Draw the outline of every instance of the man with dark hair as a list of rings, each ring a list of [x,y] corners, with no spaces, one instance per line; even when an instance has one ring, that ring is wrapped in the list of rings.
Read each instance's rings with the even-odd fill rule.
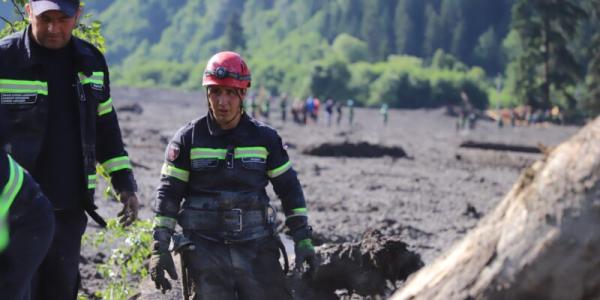
[[[6,108],[9,129],[11,133],[8,149],[12,157],[32,174],[54,207],[56,225],[52,243],[45,259],[39,269],[33,284],[33,297],[40,299],[76,299],[79,283],[78,268],[82,237],[87,224],[86,212],[102,227],[105,223],[96,212],[93,200],[96,183],[96,163],[100,162],[111,177],[111,183],[124,206],[120,214],[125,225],[132,223],[136,219],[139,204],[135,193],[136,187],[129,158],[124,148],[117,119],[110,94],[108,69],[103,55],[91,44],[71,35],[82,12],[79,0],[31,0],[24,6],[31,24],[24,30],[0,40],[0,105]]]
[[[194,299],[292,299],[292,295],[279,261],[281,243],[275,229],[275,215],[265,189],[269,182],[281,200],[286,224],[295,243],[296,266],[300,267],[306,262],[312,267],[315,253],[311,238],[312,229],[308,224],[308,215],[302,188],[277,131],[249,116],[243,111],[243,102],[251,83],[250,70],[238,52],[224,51],[214,55],[208,62],[204,73],[202,85],[206,88],[209,112],[206,116],[193,120],[179,130],[168,145],[155,204],[155,216],[153,252],[150,264],[150,275],[157,288],[164,291],[172,288],[164,272],[175,280],[177,276],[169,247],[177,223],[182,227],[184,236],[192,244],[182,255],[184,264],[182,276],[189,276],[183,287],[189,287]],[[180,244],[173,238],[176,249]]]

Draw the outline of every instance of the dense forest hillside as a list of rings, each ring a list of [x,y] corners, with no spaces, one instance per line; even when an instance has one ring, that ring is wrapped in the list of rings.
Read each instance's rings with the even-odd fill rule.
[[[84,9],[101,22],[114,83],[123,85],[199,88],[205,60],[219,50],[235,50],[241,52],[249,62],[259,95],[287,93],[297,97],[314,96],[339,99],[354,98],[359,104],[376,105],[386,102],[395,107],[432,107],[460,102],[460,92],[467,91],[475,106],[485,107],[491,101],[493,105],[511,106],[526,103],[545,108],[552,104],[573,109],[579,106],[600,111],[600,106],[590,99],[594,65],[594,35],[599,24],[595,11],[599,0],[568,0],[556,5],[542,1],[508,0],[483,1],[479,0],[308,0],[304,1],[282,0],[86,0]],[[571,70],[569,75],[558,72],[543,74],[544,65],[555,70]],[[557,59],[543,53],[546,48],[556,53]],[[566,7],[572,4],[584,13]],[[7,2],[0,4],[4,13]],[[547,46],[538,44],[544,38]]]

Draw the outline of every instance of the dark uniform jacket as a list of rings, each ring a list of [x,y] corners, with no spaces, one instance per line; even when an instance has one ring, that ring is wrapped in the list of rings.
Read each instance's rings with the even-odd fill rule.
[[[93,202],[94,190],[96,186],[96,163],[100,162],[111,177],[112,186],[118,191],[136,191],[129,159],[123,145],[119,126],[110,95],[109,74],[104,57],[94,46],[76,37],[72,37],[75,65],[78,75],[73,84],[77,89],[79,120],[83,157],[83,177],[77,184],[81,184],[88,193],[83,206],[89,212],[96,208]],[[41,66],[40,57],[36,53],[30,37],[31,26],[26,29],[0,40],[0,103],[7,113],[8,125],[11,139],[7,148],[14,159],[27,170],[34,170],[44,139],[49,110],[48,95],[48,79]],[[62,158],[58,157],[56,159],[73,159],[68,157]]]
[[[280,138],[275,130],[243,114],[236,128],[224,131],[219,128],[209,115],[186,124],[177,132],[167,148],[166,159],[161,172],[161,180],[155,205],[157,217],[155,226],[173,228],[175,218],[184,229],[198,230],[210,238],[252,239],[252,233],[245,232],[252,218],[246,211],[259,210],[270,202],[264,189],[270,181],[273,185],[274,190],[281,200],[285,215],[296,220],[295,227],[306,226],[306,205],[301,186]],[[232,228],[226,228],[228,222],[218,218],[227,218],[232,212],[235,223]],[[245,231],[238,236],[227,235],[227,231],[237,231]],[[193,218],[197,212],[204,212],[197,218]]]

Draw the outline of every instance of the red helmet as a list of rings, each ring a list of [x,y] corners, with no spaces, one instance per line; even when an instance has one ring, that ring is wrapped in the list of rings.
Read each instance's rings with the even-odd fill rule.
[[[238,88],[249,88],[251,84],[251,78],[250,71],[243,59],[239,54],[231,51],[224,51],[218,53],[211,57],[207,64],[206,68],[203,75],[202,85],[204,86],[217,85]]]

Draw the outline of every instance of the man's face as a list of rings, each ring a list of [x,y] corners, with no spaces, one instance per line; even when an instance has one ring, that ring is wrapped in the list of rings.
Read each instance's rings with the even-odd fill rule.
[[[29,19],[32,26],[32,38],[41,46],[51,49],[59,49],[65,47],[71,39],[72,33],[77,24],[78,19],[81,13],[81,9],[79,9],[74,16],[69,16],[58,10],[53,10],[47,11],[39,15],[35,16],[28,2],[25,6],[25,8],[29,16]]]
[[[214,117],[217,122],[222,129],[230,129],[235,127],[239,122],[241,115],[241,102],[246,90],[237,90],[236,88],[220,86],[210,86],[208,89],[208,101]]]

